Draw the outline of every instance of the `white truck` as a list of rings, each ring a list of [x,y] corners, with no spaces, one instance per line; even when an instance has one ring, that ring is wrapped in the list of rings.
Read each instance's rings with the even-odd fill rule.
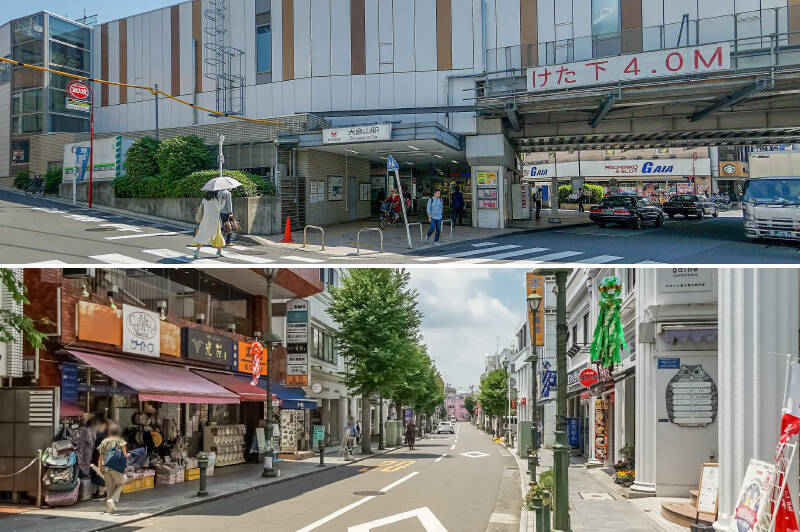
[[[750,177],[744,182],[742,206],[743,210],[745,237],[755,239],[776,239],[800,241],[800,151],[753,153],[750,157]]]

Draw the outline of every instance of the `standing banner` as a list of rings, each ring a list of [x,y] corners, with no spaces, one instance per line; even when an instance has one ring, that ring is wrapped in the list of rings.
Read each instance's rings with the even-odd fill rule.
[[[528,312],[529,330],[535,332],[535,346],[544,346],[544,333],[542,325],[544,324],[545,309],[544,298],[545,279],[544,276],[526,273],[526,296],[536,293],[543,298],[538,311],[535,316]]]
[[[776,451],[776,462],[780,463],[786,444],[796,435],[800,432],[800,364],[793,363],[788,366],[789,374],[789,381],[784,402],[784,407],[781,422],[781,433]],[[775,517],[775,532],[798,532],[798,525],[796,514],[791,500],[790,483],[783,477],[776,479],[776,485],[786,484]],[[779,475],[785,475],[785,471],[779,471]]]
[[[161,350],[160,346],[161,334],[160,327],[161,321],[158,313],[135,307],[127,304],[123,304],[122,315],[123,331],[122,348],[123,352],[159,358]]]
[[[261,362],[262,357],[263,347],[261,343],[257,342],[253,342],[250,346],[249,353],[252,359],[252,376],[251,385],[256,386],[261,374],[262,360]]]
[[[297,299],[287,302],[286,330],[287,344],[287,371],[286,382],[287,386],[308,386],[309,382],[308,373],[309,305],[309,301],[302,299]]]
[[[773,486],[775,470],[774,465],[757,459],[751,459],[742,482],[739,494],[736,500],[734,511],[734,519],[738,532],[753,532],[762,521],[771,513],[768,495]]]

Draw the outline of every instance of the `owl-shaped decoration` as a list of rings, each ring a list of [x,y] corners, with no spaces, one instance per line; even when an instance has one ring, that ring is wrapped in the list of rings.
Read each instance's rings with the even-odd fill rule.
[[[620,349],[626,347],[620,315],[622,285],[616,276],[603,278],[598,287],[600,298],[599,304],[600,310],[590,349],[592,361],[599,364],[603,367],[610,367],[621,362],[620,357]]]
[[[717,413],[718,395],[717,388],[711,376],[707,374],[701,365],[681,365],[680,369],[667,385],[666,392],[666,400],[667,410],[670,422],[683,427],[704,427],[714,422]]]

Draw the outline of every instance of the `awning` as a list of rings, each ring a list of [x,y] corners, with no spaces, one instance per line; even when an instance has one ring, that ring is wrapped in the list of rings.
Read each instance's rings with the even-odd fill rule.
[[[173,403],[204,403],[221,404],[240,403],[239,396],[198,375],[191,372],[188,368],[108,356],[90,354],[77,351],[67,351],[72,355],[111,378],[124,384],[137,391],[140,400]]]
[[[270,392],[281,400],[280,406],[282,409],[295,410],[316,409],[318,405],[317,401],[306,398],[305,393],[302,388],[292,387],[288,387],[272,382],[270,384]],[[259,387],[263,387],[266,391],[266,382],[264,378],[259,381]]]
[[[76,404],[72,402],[62,400],[60,403],[60,417],[79,417],[84,414],[83,410]]]
[[[244,376],[227,374],[198,370],[193,370],[193,372],[221,386],[238,395],[242,401],[266,402],[266,391],[260,387],[251,385],[252,379]]]

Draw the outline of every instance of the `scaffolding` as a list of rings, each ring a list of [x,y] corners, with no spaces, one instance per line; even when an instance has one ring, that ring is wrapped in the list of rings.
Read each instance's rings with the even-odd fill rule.
[[[204,41],[205,57],[203,61],[205,77],[215,82],[216,110],[224,115],[244,115],[244,107],[245,81],[242,71],[244,51],[227,44],[228,32],[227,22],[228,16],[228,0],[208,0],[203,14],[204,18]]]

